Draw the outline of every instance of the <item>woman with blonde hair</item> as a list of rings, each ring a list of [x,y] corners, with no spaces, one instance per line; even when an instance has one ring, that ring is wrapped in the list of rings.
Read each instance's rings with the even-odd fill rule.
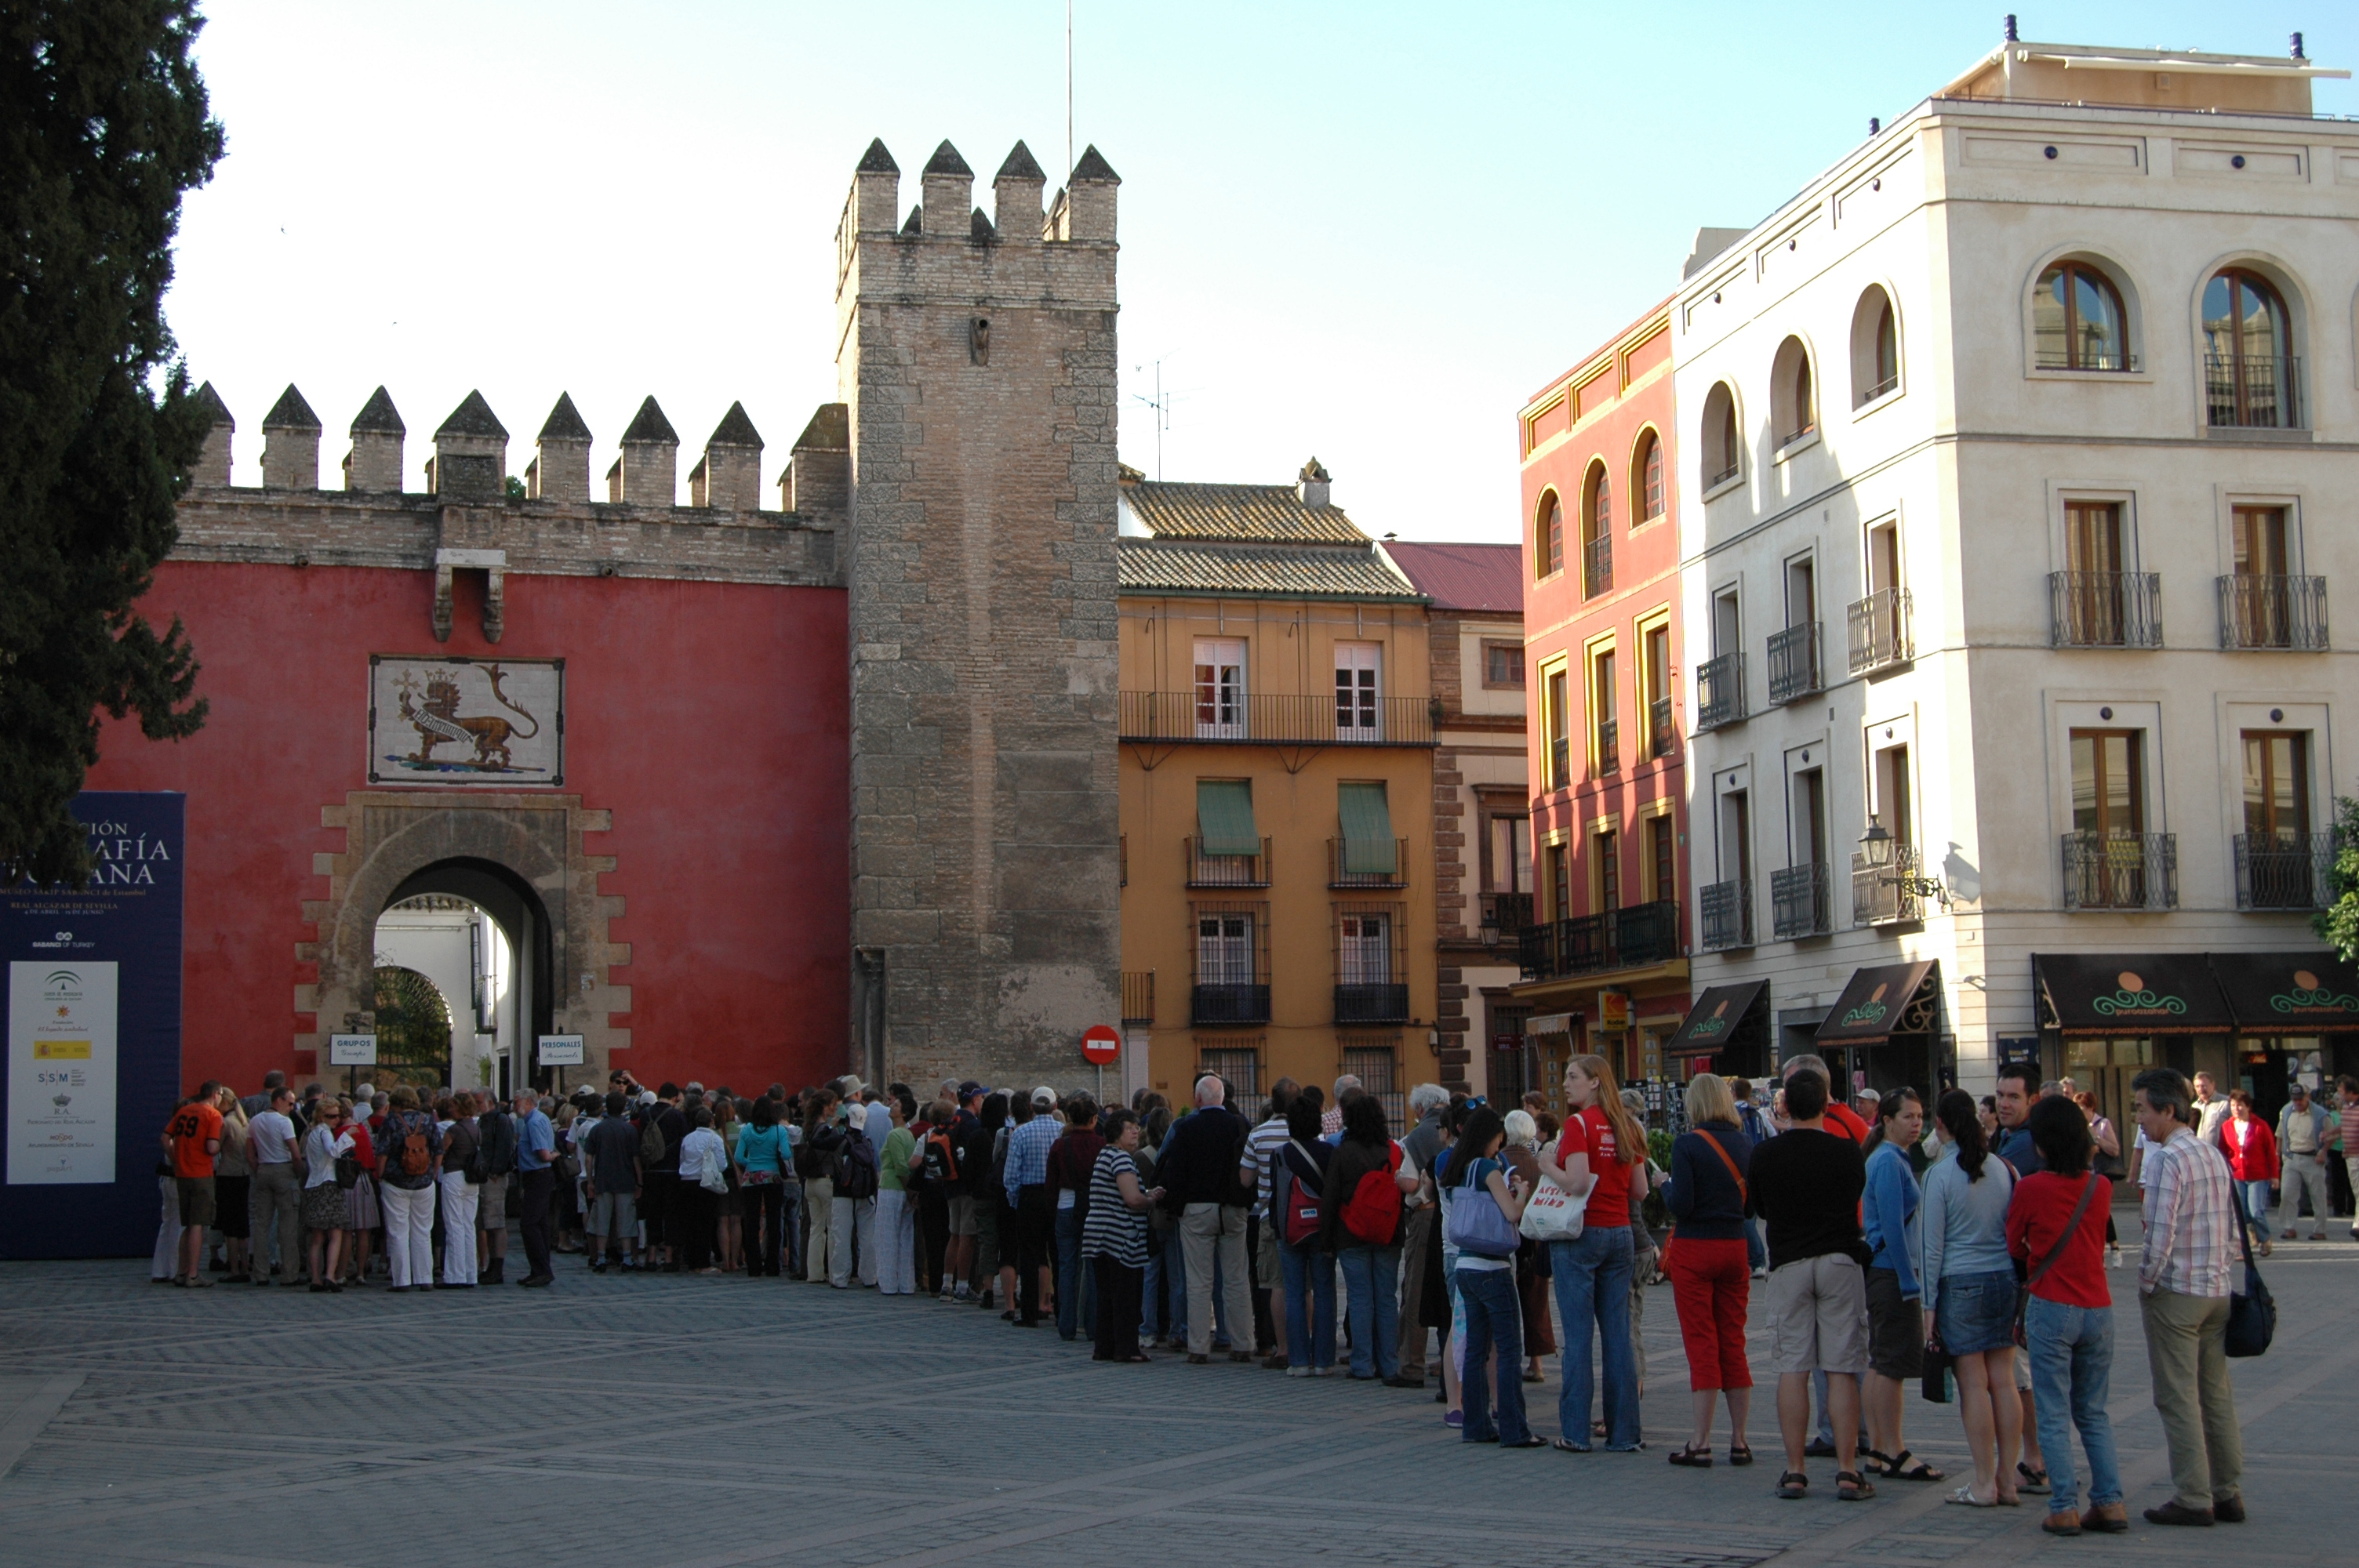
[[[1549,1314],[1546,1249],[1527,1238],[1520,1243],[1516,1260],[1516,1281],[1521,1312],[1522,1345],[1527,1362],[1521,1374],[1525,1382],[1540,1382],[1546,1379],[1540,1358],[1558,1351]],[[1538,1185],[1541,1138],[1538,1120],[1531,1110],[1518,1108],[1504,1117],[1506,1139],[1497,1157],[1528,1193]]]
[[[1573,1240],[1550,1243],[1550,1264],[1564,1331],[1557,1449],[1570,1453],[1590,1452],[1592,1399],[1596,1381],[1602,1380],[1606,1447],[1614,1452],[1636,1452],[1643,1447],[1629,1304],[1634,1260],[1630,1214],[1633,1167],[1647,1154],[1645,1130],[1623,1101],[1611,1067],[1603,1056],[1583,1054],[1568,1062],[1563,1083],[1568,1116],[1554,1149],[1540,1155],[1542,1173],[1570,1195],[1585,1200],[1582,1235]],[[1602,1361],[1599,1378],[1593,1377],[1593,1335]]]
[[[224,1086],[215,1102],[223,1117],[215,1164],[217,1223],[215,1236],[222,1241],[225,1258],[215,1267],[226,1269],[226,1282],[247,1283],[251,1277],[248,1258],[251,1231],[250,1206],[253,1166],[249,1142],[250,1121],[235,1091]]]
[[[1692,1434],[1684,1448],[1669,1455],[1673,1466],[1711,1467],[1711,1425],[1715,1396],[1725,1398],[1731,1423],[1729,1463],[1742,1466],[1753,1461],[1745,1433],[1752,1383],[1745,1346],[1750,1273],[1745,1218],[1752,1141],[1741,1129],[1735,1098],[1726,1080],[1706,1073],[1689,1080],[1683,1101],[1692,1129],[1674,1140],[1665,1198],[1675,1223],[1667,1265],[1690,1372],[1693,1408]]]

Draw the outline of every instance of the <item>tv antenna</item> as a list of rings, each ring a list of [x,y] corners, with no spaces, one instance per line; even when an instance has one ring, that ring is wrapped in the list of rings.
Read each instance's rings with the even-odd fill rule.
[[[1164,361],[1160,357],[1152,363],[1155,380],[1155,393],[1151,397],[1142,394],[1132,394],[1133,399],[1145,405],[1153,410],[1156,433],[1156,480],[1162,481],[1163,434],[1169,428],[1171,406],[1180,395],[1176,390],[1169,393],[1164,390],[1161,373]],[[1147,365],[1134,366],[1135,373],[1148,370]]]
[[[1073,102],[1073,0],[1067,0],[1065,39],[1067,146],[1066,167],[1069,179],[1074,165]]]

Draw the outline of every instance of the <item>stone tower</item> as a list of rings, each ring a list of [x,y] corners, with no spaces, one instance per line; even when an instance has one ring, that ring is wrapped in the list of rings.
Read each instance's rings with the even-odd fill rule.
[[[994,215],[972,206],[973,172],[946,140],[922,170],[919,204],[901,222],[898,168],[880,141],[860,160],[838,231],[839,395],[848,411],[852,481],[847,570],[852,651],[853,1066],[866,1077],[905,1080],[923,1092],[945,1076],[972,1073],[995,1084],[1092,1084],[1078,1048],[1084,1028],[1119,1022],[1116,622],[1116,176],[1093,147],[1044,214],[1044,174],[1020,142],[995,174]]]

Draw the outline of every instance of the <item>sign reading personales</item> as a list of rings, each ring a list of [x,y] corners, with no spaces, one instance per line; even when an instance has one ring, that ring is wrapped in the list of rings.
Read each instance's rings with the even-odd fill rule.
[[[462,657],[372,655],[368,730],[368,780],[373,784],[507,788],[563,783],[563,660],[480,660]]]
[[[156,1224],[158,1137],[179,1097],[183,796],[176,793],[87,793],[77,796],[72,811],[87,828],[96,868],[88,885],[72,889],[24,887],[0,891],[0,946],[7,961],[8,1068],[5,1077],[6,1180],[12,1191],[0,1207],[0,1258],[137,1255],[147,1251]]]

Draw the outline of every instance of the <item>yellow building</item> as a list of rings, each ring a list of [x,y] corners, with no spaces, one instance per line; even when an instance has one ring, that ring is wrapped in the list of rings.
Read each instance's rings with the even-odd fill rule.
[[[1426,601],[1331,501],[1329,477],[1313,459],[1294,486],[1162,483],[1124,470],[1119,568],[1123,968],[1131,1076],[1182,1102],[1193,1077],[1217,1071],[1253,1102],[1282,1076],[1325,1087],[1347,1072],[1386,1100],[1397,1130],[1408,1085],[1438,1078],[1435,902],[1431,887],[1434,731]]]

